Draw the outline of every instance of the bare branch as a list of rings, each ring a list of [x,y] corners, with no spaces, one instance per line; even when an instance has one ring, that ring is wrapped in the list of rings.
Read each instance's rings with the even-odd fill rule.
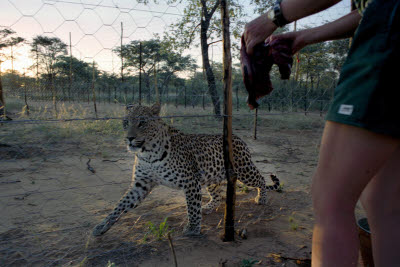
[[[206,45],[208,45],[209,46],[216,43],[221,42],[224,40],[219,40],[217,41],[212,42]]]

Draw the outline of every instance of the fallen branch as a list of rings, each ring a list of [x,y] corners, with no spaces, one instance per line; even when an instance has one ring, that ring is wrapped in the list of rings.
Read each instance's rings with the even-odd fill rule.
[[[95,173],[96,172],[92,166],[90,164],[91,159],[89,159],[87,163],[85,164],[87,164],[87,168],[90,172]]]
[[[170,233],[167,234],[169,235],[167,235],[171,250],[173,255],[175,266],[176,267],[178,267],[178,265],[175,251],[172,240]]]
[[[14,181],[4,181],[0,182],[0,184],[12,184],[22,182],[20,180],[16,180]]]

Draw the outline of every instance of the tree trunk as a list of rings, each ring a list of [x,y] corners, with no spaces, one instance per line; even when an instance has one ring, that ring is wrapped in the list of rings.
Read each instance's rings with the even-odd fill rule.
[[[202,56],[203,66],[206,72],[206,76],[208,85],[208,90],[214,107],[214,111],[215,115],[219,115],[221,114],[219,97],[217,93],[216,86],[215,77],[210,64],[209,57],[207,38],[207,33],[210,21],[209,19],[207,20],[203,20],[202,18],[201,25],[201,31],[200,35],[201,39],[201,44]]]

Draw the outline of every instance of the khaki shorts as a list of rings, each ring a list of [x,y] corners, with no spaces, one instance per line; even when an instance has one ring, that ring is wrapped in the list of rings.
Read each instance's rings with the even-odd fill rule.
[[[373,0],[366,9],[352,42],[346,61],[343,66],[338,85],[335,90],[334,99],[327,114],[326,119],[328,120],[364,128],[371,131],[400,138],[400,0]]]

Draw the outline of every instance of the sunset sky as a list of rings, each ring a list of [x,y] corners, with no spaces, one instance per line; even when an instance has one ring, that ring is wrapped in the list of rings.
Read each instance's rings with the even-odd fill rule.
[[[71,31],[72,41],[72,54],[76,57],[88,62],[96,61],[102,70],[119,72],[120,62],[116,55],[111,52],[112,48],[120,45],[121,31],[121,21],[124,29],[123,43],[128,43],[132,40],[146,40],[152,38],[155,33],[164,34],[169,25],[182,17],[184,5],[168,6],[165,1],[155,4],[144,5],[132,0],[0,0],[0,28],[10,28],[30,42],[34,36],[43,34],[49,36],[56,36],[69,45],[69,35]],[[349,12],[351,2],[346,0],[324,12],[298,22],[298,27],[311,26],[321,25],[324,21],[331,21]],[[14,69],[22,73],[26,71],[27,75],[33,75],[28,69],[32,64],[32,60],[29,55],[29,43],[16,49]],[[212,55],[216,61],[220,59],[221,51],[220,45],[215,45],[212,49]],[[192,53],[195,58],[200,59],[200,50],[194,49],[186,53]],[[2,65],[3,71],[11,68],[11,61],[7,60]],[[255,17],[250,7],[248,20]]]

